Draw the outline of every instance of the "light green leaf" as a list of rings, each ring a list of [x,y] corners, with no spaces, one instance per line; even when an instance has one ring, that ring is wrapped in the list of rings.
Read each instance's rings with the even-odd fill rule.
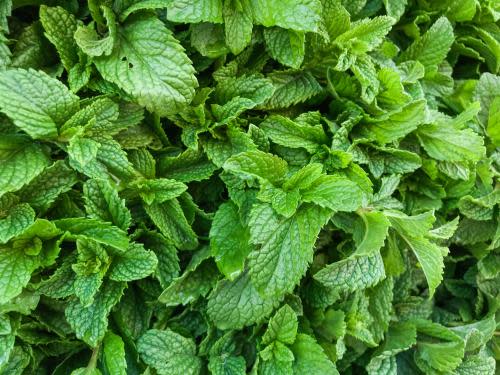
[[[272,115],[262,122],[259,126],[273,142],[291,148],[303,148],[312,154],[317,152],[321,149],[322,145],[327,143],[327,138],[321,125],[317,124],[312,126],[307,124],[301,124],[286,117],[278,115]]]
[[[487,132],[489,137],[495,146],[500,147],[500,97],[497,97],[491,102],[489,110],[489,114],[487,126]]]
[[[247,258],[253,285],[263,294],[269,296],[277,296],[292,290],[300,280],[307,270],[308,264],[312,261],[314,244],[321,228],[327,222],[331,215],[331,211],[312,205],[305,205],[298,209],[293,217],[286,219],[279,218],[270,206],[265,204],[254,205],[250,217],[249,224],[252,244],[261,245],[258,250],[251,252]]]
[[[69,91],[61,82],[41,71],[17,69],[0,72],[0,110],[13,120],[16,125],[35,139],[44,138],[55,138],[58,133],[58,126],[62,125],[66,119],[78,110],[79,106],[78,98]]]
[[[464,354],[464,341],[450,330],[442,325],[425,320],[416,320],[418,339],[415,356],[415,361],[422,371],[427,372],[434,370],[442,372],[450,372],[457,368],[462,361]]]
[[[170,21],[184,23],[197,23],[201,22],[222,23],[222,0],[194,0],[190,1],[186,0],[177,0],[179,1],[170,2],[167,7],[167,19]]]
[[[158,298],[158,301],[168,306],[186,305],[196,300],[200,297],[205,296],[213,289],[219,278],[219,274],[216,267],[212,261],[206,261],[198,265],[192,267],[195,269],[187,269],[181,277],[174,279]]]
[[[419,100],[411,103],[399,110],[382,117],[373,119],[367,118],[364,123],[357,127],[359,130],[361,136],[374,140],[381,144],[385,144],[399,139],[414,131],[417,127],[423,123],[426,117],[426,105],[425,101]]]
[[[168,375],[176,373],[180,373],[188,375],[199,375],[202,363],[200,358],[196,357],[196,346],[193,340],[185,337],[169,329],[161,331],[156,329],[148,330],[138,341],[137,349],[144,362],[155,369],[159,374]]]
[[[383,261],[379,251],[372,255],[346,258],[346,259],[330,264],[326,266],[314,275],[314,279],[326,287],[334,289],[338,293],[348,293],[353,291],[367,288],[375,285],[385,278],[385,271]]]
[[[180,44],[162,22],[152,15],[145,13],[131,15],[119,29],[117,45],[110,56],[102,56],[95,58],[95,63],[102,76],[107,80],[114,83],[137,100],[137,102],[151,111],[163,115],[178,113],[193,97],[197,83],[191,63]],[[159,42],[163,48],[156,48]]]
[[[82,51],[86,54],[93,57],[105,55],[107,56],[111,54],[116,41],[117,33],[117,26],[114,12],[108,6],[102,6],[101,8],[105,19],[108,30],[107,36],[100,38],[95,29],[94,23],[92,22],[87,25],[79,26],[74,34],[74,39]]]
[[[84,341],[94,348],[105,335],[108,327],[108,315],[114,305],[120,300],[126,285],[125,283],[110,281],[106,281],[100,291],[95,295],[93,303],[86,307],[82,306],[77,299],[70,300],[65,311],[65,315],[68,322],[71,326],[78,338]]]
[[[224,163],[223,168],[224,170],[246,177],[252,177],[266,180],[272,183],[277,183],[285,178],[288,168],[287,163],[282,159],[277,156],[257,150],[240,153],[231,157]]]
[[[13,192],[18,190],[31,181],[42,172],[49,163],[48,159],[40,146],[35,143],[29,143],[23,138],[8,135],[10,136],[2,136],[0,143],[0,197],[8,192]]]
[[[158,262],[157,258],[154,252],[145,249],[141,244],[132,243],[126,251],[114,257],[108,275],[111,280],[120,281],[130,281],[142,279],[153,273],[156,269]]]
[[[217,328],[222,329],[240,329],[245,326],[248,326],[260,321],[269,314],[280,300],[274,297],[265,297],[261,296],[252,284],[248,274],[244,273],[235,280],[231,281],[227,280],[223,280],[219,282],[210,297],[208,303],[208,315]]]
[[[223,13],[226,45],[228,46],[232,53],[236,55],[243,51],[245,47],[249,45],[251,40],[253,25],[251,10],[247,8],[247,3],[236,0],[225,0],[223,8]]]
[[[108,331],[104,337],[103,342],[103,353],[104,363],[107,370],[109,374],[118,375],[127,375],[127,365],[125,357],[125,350],[124,343],[121,337],[117,335],[110,331]]]
[[[255,75],[247,75],[234,78],[226,78],[217,85],[214,92],[214,96],[219,105],[212,105],[212,110],[220,123],[225,123],[229,120],[238,116],[246,110],[251,109],[263,103],[272,96],[274,89],[271,80]]]
[[[392,26],[394,23],[394,19],[386,16],[380,16],[369,19],[368,18],[358,21],[352,23],[350,29],[336,38],[334,42],[344,46],[348,46],[358,54],[365,53],[372,50],[380,44],[386,34],[390,31]]]
[[[294,374],[327,374],[338,375],[338,371],[336,370],[335,365],[331,362],[321,346],[316,341],[313,337],[302,333],[299,333],[291,349],[294,355],[295,359],[293,366]]]
[[[403,61],[414,60],[418,61],[424,65],[426,72],[433,69],[436,70],[436,67],[444,60],[448,53],[454,40],[453,28],[452,26],[446,17],[441,17],[433,24],[425,34],[413,42],[399,57],[399,61]]]
[[[134,12],[141,10],[152,9],[159,9],[166,8],[169,2],[162,0],[129,0],[127,1],[123,1],[121,5],[123,5],[119,9],[115,9],[119,15],[120,22],[123,22],[128,16]],[[116,2],[114,8],[117,8],[118,2]]]
[[[208,160],[205,154],[199,150],[188,149],[176,157],[164,157],[159,159],[158,170],[159,170],[158,174],[162,177],[173,179],[183,182],[200,181],[209,178],[217,168],[210,160]]]
[[[298,31],[314,32],[318,32],[321,21],[321,13],[322,9],[321,2],[317,0],[287,0],[278,2],[271,0],[248,0],[253,13],[255,23],[260,24],[266,27],[277,26]]]
[[[283,65],[298,69],[303,62],[305,50],[305,33],[292,30],[288,30],[277,27],[264,29],[264,37],[267,49],[272,57]]]
[[[40,20],[45,30],[45,35],[50,42],[54,45],[66,70],[69,71],[79,61],[78,54],[78,49],[73,36],[77,28],[77,21],[74,15],[70,13],[61,7],[48,7],[45,5],[40,5]]]
[[[212,256],[214,257],[219,269],[229,280],[233,280],[237,276],[243,271],[244,262],[247,256],[252,249],[249,243],[250,235],[248,228],[245,227],[241,221],[237,206],[231,202],[226,202],[221,205],[215,214],[210,231],[210,245]]]
[[[407,216],[401,213],[386,212],[385,213],[391,224],[405,242],[413,252],[417,258],[427,280],[429,287],[429,296],[432,297],[436,288],[442,281],[444,266],[444,256],[448,253],[448,249],[437,245],[431,242],[425,237],[433,222],[434,218],[431,213],[423,214],[416,216]]]
[[[301,192],[303,201],[314,203],[322,207],[330,209],[334,211],[354,211],[362,205],[363,193],[356,183],[347,178],[339,176],[323,175],[316,179],[307,190]]]
[[[90,179],[85,182],[83,189],[83,194],[85,202],[85,208],[88,215],[92,218],[111,223],[119,228],[123,230],[127,230],[131,221],[131,217],[130,213],[125,205],[125,201],[118,196],[118,192],[105,180]]]
[[[279,71],[268,74],[267,77],[271,79],[275,88],[274,95],[258,108],[267,109],[277,109],[286,108],[306,101],[316,95],[320,94],[323,90],[321,86],[310,72],[306,71],[290,71]]]
[[[54,202],[59,195],[70,190],[77,181],[77,174],[71,169],[70,169],[64,161],[59,160],[54,163],[45,169],[18,193],[22,200],[28,203],[37,210],[44,211]]]
[[[125,231],[106,222],[95,219],[79,217],[80,218],[70,218],[55,220],[52,222],[61,230],[67,232],[66,238],[71,239],[75,239],[80,238],[93,240],[100,243],[114,247],[120,250],[125,250],[128,248],[129,240]]]
[[[6,247],[2,247],[0,250],[0,304],[6,303],[13,298],[20,294],[22,290],[28,283],[31,277],[31,273],[39,266],[39,261],[37,257],[28,255],[21,249],[14,249]]]
[[[158,179],[144,180],[140,179],[133,182],[129,185],[132,189],[137,190],[139,194],[146,204],[150,205],[154,203],[160,204],[166,201],[170,200],[179,196],[187,190],[187,186],[182,182],[172,179],[160,178]]]
[[[275,341],[279,341],[285,344],[293,344],[297,334],[298,324],[297,317],[293,309],[289,305],[285,305],[279,309],[273,317],[269,320],[268,327],[262,338],[264,344],[270,344]]]
[[[12,238],[20,234],[34,222],[35,217],[35,213],[29,204],[23,203],[15,205],[4,211],[4,210],[1,206],[0,208],[3,212],[0,216],[0,244],[5,244]]]
[[[187,250],[191,250],[196,248],[198,244],[197,236],[189,224],[177,199],[173,199],[162,203],[161,204],[155,203],[145,206],[146,211],[154,223],[163,234],[174,243],[175,246],[181,249]]]
[[[449,161],[471,161],[478,162],[485,154],[485,148],[483,144],[483,139],[471,129],[465,129],[459,130],[453,127],[442,124],[438,125],[432,124],[427,124],[420,127],[417,132],[420,142],[427,153],[432,157],[438,160]]]

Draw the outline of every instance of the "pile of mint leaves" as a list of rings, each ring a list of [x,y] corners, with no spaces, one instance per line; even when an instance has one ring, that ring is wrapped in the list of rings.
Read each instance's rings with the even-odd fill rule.
[[[415,374],[494,375],[500,355],[500,182],[500,2],[492,0],[2,0],[0,12],[0,374],[147,375],[244,375]]]

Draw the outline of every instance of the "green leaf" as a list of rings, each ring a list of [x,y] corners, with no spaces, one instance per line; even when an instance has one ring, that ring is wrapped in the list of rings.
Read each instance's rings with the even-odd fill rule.
[[[40,265],[37,257],[28,255],[21,249],[15,249],[7,247],[1,247],[0,252],[0,305],[7,302],[21,293],[22,289],[27,285],[31,277],[32,272]]]
[[[100,38],[95,29],[93,23],[83,26],[79,26],[74,34],[75,41],[83,52],[89,56],[95,57],[104,55],[109,56],[112,52],[116,41],[117,33],[117,28],[115,15],[111,9],[106,6],[102,6],[101,8],[105,19],[108,30],[108,34],[105,38]]]
[[[214,217],[210,231],[210,245],[212,256],[214,257],[219,269],[229,280],[233,280],[237,276],[243,271],[244,261],[252,249],[249,243],[250,235],[249,229],[245,227],[241,221],[237,206],[231,202],[221,204]]]
[[[209,299],[207,312],[212,322],[220,329],[239,329],[245,326],[248,326],[260,321],[265,317],[270,314],[275,306],[280,301],[273,297],[262,297],[251,283],[249,275],[245,273],[239,276],[234,281],[223,280],[219,282],[211,295]]]
[[[138,244],[131,244],[127,250],[127,251],[114,257],[108,275],[111,280],[120,281],[130,281],[142,279],[153,273],[156,269],[158,262],[157,258],[154,252],[145,250],[143,246]]]
[[[213,262],[205,261],[193,270],[186,270],[182,276],[173,280],[170,284],[162,293],[158,298],[160,302],[169,306],[186,305],[196,300],[200,297],[205,296],[213,289],[219,278],[219,274],[216,267]]]
[[[111,281],[106,281],[103,286],[95,296],[92,304],[86,307],[82,306],[80,302],[76,299],[72,299],[68,304],[65,311],[65,315],[68,322],[74,331],[77,337],[85,342],[94,348],[105,335],[108,327],[108,317],[109,313],[113,307],[120,299],[127,284]]]
[[[216,86],[214,93],[214,97],[219,105],[212,105],[212,110],[220,123],[225,123],[230,119],[235,118],[246,110],[251,109],[263,103],[273,95],[274,88],[271,80],[255,75],[244,76],[224,79]]]
[[[95,62],[97,68],[103,77],[107,80],[114,83],[133,97],[141,105],[153,112],[163,115],[178,113],[193,97],[197,83],[191,63],[178,42],[167,28],[155,16],[146,13],[131,15],[118,30],[119,39],[111,55],[96,57]],[[148,47],[158,45],[159,42],[164,48]]]
[[[423,64],[426,70],[435,69],[444,60],[448,53],[454,40],[454,35],[452,26],[446,17],[441,17],[433,24],[423,36],[414,41],[414,43],[400,55],[399,60],[401,61],[416,60]]]
[[[330,209],[334,211],[354,211],[361,206],[363,195],[362,191],[356,183],[345,177],[337,176],[324,175],[316,179],[312,185],[308,189],[301,193],[303,201],[314,203],[322,207]]]
[[[200,372],[202,363],[200,358],[196,357],[196,346],[193,340],[185,337],[169,329],[163,330],[152,329],[148,331],[138,340],[137,349],[144,362],[155,369],[158,373],[167,375],[178,372],[188,375],[196,375]]]
[[[350,29],[337,37],[334,42],[344,46],[351,44],[350,48],[351,48],[357,53],[364,53],[370,51],[376,47],[382,42],[383,38],[390,30],[394,22],[393,18],[385,16],[381,16],[370,19],[365,19],[358,21],[352,23]]]
[[[373,255],[357,256],[352,257],[330,264],[326,266],[314,275],[314,279],[323,285],[334,290],[338,293],[348,293],[353,291],[367,288],[375,285],[385,278],[385,273],[383,261],[379,252],[375,252]]]
[[[387,332],[385,341],[377,350],[372,358],[366,367],[368,375],[391,374],[397,371],[396,354],[409,349],[416,344],[416,328],[414,324],[405,322],[392,324]]]
[[[464,343],[461,338],[445,327],[439,324],[424,320],[418,320],[416,323],[418,336],[417,349],[415,355],[415,361],[422,371],[429,371],[436,370],[442,372],[449,372],[454,370],[461,362],[464,355]]]
[[[166,287],[174,278],[178,276],[180,270],[178,257],[176,248],[164,237],[160,234],[153,232],[148,232],[145,236],[139,239],[143,242],[146,249],[151,250],[155,253],[158,260],[157,268],[155,274],[162,287]]]
[[[459,130],[450,126],[429,124],[419,127],[417,133],[418,137],[423,147],[428,154],[435,159],[446,161],[472,161],[476,162],[482,158],[485,154],[485,149],[483,143],[483,139],[472,130],[468,129]]]
[[[28,203],[34,208],[40,211],[44,211],[48,209],[57,198],[62,194],[70,190],[77,182],[77,174],[71,169],[70,169],[64,161],[59,160],[54,163],[45,169],[18,193],[22,200]]]
[[[114,5],[114,9],[119,15],[119,19],[121,23],[131,14],[137,11],[149,9],[159,9],[166,8],[168,2],[161,0],[132,0],[130,1],[123,1],[121,5],[118,1]]]
[[[316,0],[288,0],[280,2],[276,2],[271,0],[251,0],[249,1],[253,14],[255,23],[260,24],[266,27],[277,26],[298,31],[314,32],[318,32],[321,21],[321,13],[322,9],[321,2]]]
[[[145,210],[159,230],[179,248],[185,250],[194,250],[198,245],[198,241],[197,236],[188,222],[182,209],[177,199],[175,198],[160,204],[156,203],[145,206]]]
[[[490,105],[488,121],[487,130],[488,135],[495,146],[500,147],[500,98],[497,98],[492,101]]]
[[[187,190],[187,186],[183,183],[173,179],[160,178],[160,179],[141,180],[137,180],[128,185],[133,189],[139,191],[139,194],[146,204],[150,205],[154,203],[160,204],[164,202],[178,197]]]
[[[107,222],[89,218],[68,218],[52,221],[60,230],[67,232],[66,238],[71,239],[75,239],[80,238],[93,240],[100,243],[114,247],[120,250],[126,250],[129,244],[129,240],[125,232],[119,228],[114,226]]]
[[[321,149],[322,145],[326,143],[327,139],[323,129],[320,124],[315,125],[301,124],[282,116],[274,115],[269,117],[259,125],[259,126],[273,142],[291,148],[304,148],[310,153],[316,153]]]
[[[14,121],[15,125],[35,139],[44,138],[55,138],[58,133],[58,128],[63,122],[79,109],[78,97],[74,95],[59,81],[40,71],[19,69],[14,69],[0,72],[0,110]]]
[[[211,161],[207,159],[206,155],[202,152],[198,150],[188,149],[176,157],[166,157],[160,158],[158,167],[160,176],[184,182],[199,181],[209,178],[217,168]]]
[[[316,95],[320,94],[323,90],[321,86],[310,72],[306,71],[290,71],[276,71],[266,76],[272,80],[275,90],[273,96],[258,108],[267,109],[277,109],[286,108],[306,101]]]
[[[334,364],[329,359],[322,347],[318,344],[314,338],[300,332],[291,348],[295,358],[293,366],[294,374],[338,374]]]
[[[33,224],[35,217],[35,213],[29,204],[23,203],[9,208],[5,211],[1,206],[0,209],[3,211],[0,217],[0,244],[4,244],[14,237],[20,234],[32,224]]]
[[[222,0],[195,0],[193,1],[182,0],[178,1],[172,2],[167,6],[167,17],[169,21],[185,23],[197,23],[201,22],[222,23]]]
[[[226,45],[228,46],[232,53],[236,55],[243,51],[250,43],[252,34],[253,24],[251,10],[247,9],[247,3],[236,0],[225,0],[223,7],[223,12],[225,36]]]
[[[262,338],[264,344],[269,344],[275,341],[279,341],[285,344],[293,344],[297,335],[298,323],[296,314],[290,306],[286,305],[279,309],[273,317],[269,320],[268,327]]]
[[[68,12],[63,7],[49,7],[45,5],[40,5],[40,20],[45,30],[45,35],[50,42],[54,45],[66,70],[69,71],[79,60],[77,46],[73,37],[74,34],[77,29],[77,21],[74,15]]]
[[[435,290],[442,280],[443,275],[444,263],[443,258],[448,253],[448,249],[437,245],[429,241],[425,236],[432,225],[434,218],[430,213],[414,216],[408,216],[404,214],[395,212],[385,213],[394,228],[413,252],[417,258],[428,282],[429,288],[429,295],[432,296]]]
[[[18,190],[33,180],[36,176],[40,174],[49,163],[48,159],[42,148],[37,143],[28,143],[23,139],[16,136],[4,136],[0,143],[0,197],[6,193],[13,192]]]
[[[287,163],[282,159],[277,156],[257,150],[240,153],[229,158],[223,165],[223,169],[244,177],[252,177],[266,180],[272,183],[277,183],[282,180],[283,180],[288,169]]]
[[[113,189],[111,185],[106,180],[88,179],[83,186],[83,191],[85,202],[85,208],[88,215],[92,218],[111,223],[119,228],[123,230],[127,230],[131,221],[131,217],[130,213],[125,205],[125,201],[119,198],[117,191]]]
[[[283,65],[298,69],[301,65],[303,61],[305,52],[305,33],[275,27],[273,28],[268,28],[264,29],[264,37],[268,51],[272,57]]]
[[[249,136],[249,135],[243,132],[238,128],[230,126],[226,132],[226,139],[220,140],[211,139],[203,146],[208,157],[217,167],[221,167],[227,159],[234,155],[248,151],[252,151],[257,148]]]
[[[124,343],[121,337],[117,335],[110,331],[108,331],[104,337],[103,342],[103,351],[104,363],[107,370],[110,374],[123,375],[127,375],[127,365],[125,355],[125,350]]]
[[[360,136],[375,140],[381,144],[386,144],[399,139],[414,131],[420,125],[425,121],[425,111],[426,105],[425,101],[416,101],[407,105],[400,110],[380,118],[370,119],[366,119],[366,123],[359,127]]]
[[[250,239],[253,244],[260,245],[260,248],[251,252],[248,257],[248,263],[252,282],[259,291],[267,296],[278,296],[293,290],[307,270],[308,263],[312,262],[313,254],[313,247],[318,234],[322,227],[331,216],[331,211],[310,205],[303,205],[292,218],[284,219],[279,218],[269,205],[262,204],[253,206],[249,221],[250,231]]]

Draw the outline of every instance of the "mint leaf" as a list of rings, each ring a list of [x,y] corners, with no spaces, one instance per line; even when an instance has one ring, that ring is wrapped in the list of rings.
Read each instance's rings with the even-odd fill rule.
[[[84,195],[86,212],[90,217],[114,224],[116,226],[124,230],[128,229],[131,219],[130,213],[126,207],[124,200],[120,199],[117,193],[106,180],[87,180],[84,186],[83,191]]]
[[[85,307],[76,299],[71,300],[66,308],[65,315],[68,322],[74,331],[77,337],[85,342],[90,346],[95,347],[101,339],[105,336],[108,325],[108,315],[113,307],[121,297],[126,284],[112,281],[107,281],[95,296],[93,302],[89,306]]]
[[[208,302],[208,313],[210,318],[219,329],[238,329],[252,324],[258,322],[271,313],[277,301],[274,297],[268,298],[262,297],[251,283],[250,278],[248,274],[243,274],[232,281],[223,280],[219,282]]]
[[[20,234],[34,222],[35,217],[35,213],[30,205],[24,203],[22,204],[18,204],[5,210],[2,207],[2,211],[5,212],[0,219],[0,244],[5,244],[12,238]]]
[[[0,304],[6,303],[6,302],[20,294],[22,290],[28,283],[34,270],[40,266],[39,261],[37,257],[26,254],[23,250],[7,247],[2,247],[0,253],[0,268],[1,272],[0,283]]]
[[[251,245],[249,244],[250,236],[249,230],[245,227],[241,221],[237,206],[233,202],[229,202],[221,205],[215,215],[212,224],[210,232],[210,242],[211,252],[216,262],[219,269],[228,279],[233,280],[236,276],[242,272],[245,259],[252,249]]]
[[[58,133],[58,127],[79,108],[78,98],[74,95],[59,81],[40,71],[19,69],[14,69],[0,72],[0,110],[13,120],[15,124],[33,138],[55,138]]]
[[[66,70],[69,71],[79,60],[77,46],[73,37],[77,29],[77,21],[74,16],[63,8],[59,7],[48,7],[43,4],[40,8],[40,20],[45,30],[45,35],[55,47]]]
[[[141,279],[146,277],[155,271],[158,263],[157,257],[154,252],[146,250],[141,245],[135,244],[131,244],[126,252],[115,257],[109,271],[108,275],[111,280],[120,281],[129,281]]]
[[[95,59],[96,67],[105,79],[117,85],[137,100],[137,102],[151,111],[163,115],[179,112],[193,97],[197,81],[193,74],[193,68],[183,49],[177,41],[159,20],[148,14],[131,15],[120,28],[118,32],[119,38],[116,46],[110,56],[100,56]],[[146,41],[153,46],[157,43],[167,42],[165,49],[149,49],[144,44],[138,43],[138,40]],[[138,87],[144,87],[150,90],[143,90]],[[147,55],[147,61],[142,58]]]
[[[117,335],[110,331],[108,331],[103,340],[103,345],[104,361],[107,371],[114,374],[121,375],[125,375],[127,369],[126,356],[125,349],[123,341],[120,336]]]
[[[159,374],[169,374],[175,371],[180,371],[186,374],[198,374],[201,369],[201,360],[196,355],[196,347],[193,340],[187,338],[169,329],[161,331],[156,329],[153,329],[146,332],[138,341],[137,347],[140,355],[146,363],[156,369]]]
[[[0,197],[8,192],[13,192],[18,190],[31,181],[49,164],[49,160],[43,150],[39,145],[28,143],[22,138],[15,136],[9,136],[0,141]]]
[[[250,275],[257,290],[267,296],[276,296],[291,291],[304,275],[308,265],[312,260],[314,243],[317,235],[330,216],[330,211],[315,206],[305,205],[298,210],[295,215],[288,219],[281,219],[275,214],[270,206],[262,204],[254,207],[251,212],[249,221],[250,231],[250,240],[253,244],[260,245],[260,248],[251,252],[248,257],[249,261]]]

